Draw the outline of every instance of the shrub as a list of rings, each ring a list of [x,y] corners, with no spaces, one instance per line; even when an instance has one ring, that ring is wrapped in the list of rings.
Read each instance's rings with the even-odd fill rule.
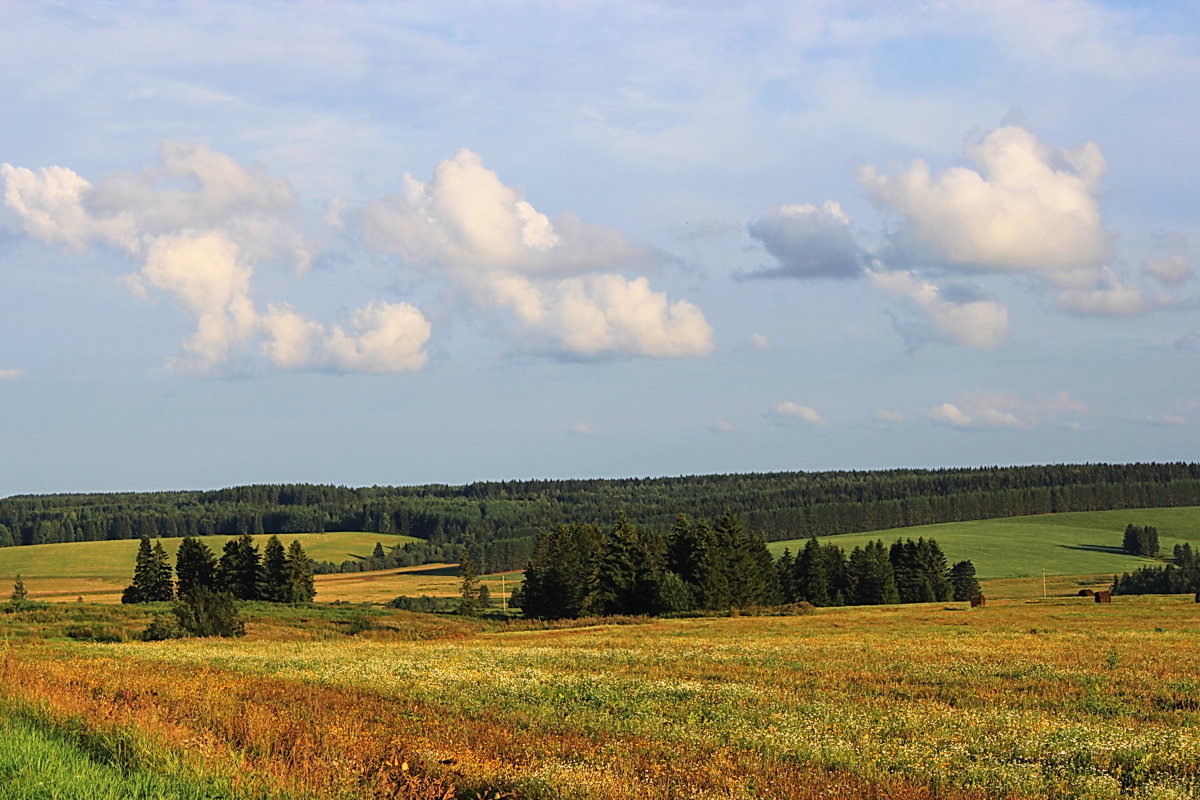
[[[240,618],[233,596],[227,592],[213,592],[203,587],[199,587],[188,593],[174,605],[172,612],[178,620],[179,626],[189,635],[201,637],[215,636],[226,637],[244,636],[245,632],[244,624]]]
[[[123,629],[109,626],[73,625],[67,627],[64,632],[67,637],[79,641],[87,641],[107,643],[113,643],[126,641],[128,637]]]
[[[142,641],[159,641],[186,637],[187,633],[180,624],[178,617],[174,614],[156,614],[150,624],[141,635]]]

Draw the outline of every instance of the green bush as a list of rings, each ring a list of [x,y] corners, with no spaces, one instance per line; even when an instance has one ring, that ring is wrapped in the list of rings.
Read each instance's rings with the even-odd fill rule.
[[[150,624],[141,635],[142,641],[159,641],[186,637],[187,633],[180,624],[179,619],[175,614],[156,614]]]
[[[172,611],[185,635],[201,637],[235,637],[245,635],[245,629],[232,595],[226,592],[213,592],[203,587],[199,587],[185,594],[173,607]]]
[[[64,632],[67,637],[75,640],[110,643],[127,641],[128,637],[123,629],[110,626],[96,626],[80,624],[68,626]]]

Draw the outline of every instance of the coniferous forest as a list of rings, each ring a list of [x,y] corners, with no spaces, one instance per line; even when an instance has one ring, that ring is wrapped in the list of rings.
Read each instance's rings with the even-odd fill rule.
[[[622,514],[608,531],[588,522],[559,525],[540,536],[525,571],[525,582],[513,600],[528,618],[547,618],[678,613],[805,603],[815,606],[861,605],[962,600],[980,592],[969,560],[950,567],[934,539],[896,540],[888,549],[880,539],[846,553],[840,546],[810,540],[797,558],[786,551],[780,559],[772,559],[762,538],[747,532],[735,515],[727,512],[711,522],[703,517],[694,522],[681,513],[668,533],[638,526]]]
[[[442,558],[466,545],[481,570],[520,569],[533,554],[539,532],[563,524],[613,525],[622,511],[634,525],[667,531],[679,512],[714,520],[728,510],[749,530],[769,541],[938,523],[1045,513],[1200,504],[1200,463],[1056,465],[954,469],[765,473],[606,480],[544,480],[481,482],[458,486],[438,485],[354,488],[324,485],[255,485],[208,491],[13,496],[0,501],[0,546],[93,540],[351,530],[412,535],[424,539],[392,557],[414,563]]]

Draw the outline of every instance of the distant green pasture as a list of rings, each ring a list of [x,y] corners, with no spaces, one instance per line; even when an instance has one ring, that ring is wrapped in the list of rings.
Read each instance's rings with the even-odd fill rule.
[[[1127,523],[1157,526],[1161,550],[1168,556],[1176,543],[1200,544],[1200,507],[1129,509],[1092,512],[1076,512],[941,524],[823,537],[820,541],[836,543],[848,550],[879,538],[888,544],[899,538],[933,537],[951,562],[970,558],[981,578],[1039,576],[1043,573],[1065,575],[1122,573],[1160,561],[1126,555],[1121,551],[1122,535]],[[805,545],[805,539],[769,543],[770,552],[778,556],[786,547],[794,554]]]
[[[126,583],[130,580],[139,543],[137,539],[109,541],[63,543],[0,548],[0,589],[6,589],[16,573],[28,578],[95,578]],[[280,538],[286,547],[293,540],[298,540],[312,560],[338,562],[371,556],[376,541],[386,549],[395,545],[418,540],[413,537],[361,532],[337,532],[320,534],[281,534]],[[224,545],[232,536],[210,536],[199,538],[219,556]],[[158,540],[173,558],[182,538],[164,538]],[[269,536],[256,536],[255,541],[261,547]]]

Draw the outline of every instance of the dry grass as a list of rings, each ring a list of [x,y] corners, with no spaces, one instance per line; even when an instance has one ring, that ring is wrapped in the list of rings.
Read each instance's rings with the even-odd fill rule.
[[[385,796],[404,761],[425,786],[535,798],[894,798],[1186,798],[1200,791],[1200,608],[1187,597],[1122,597],[1110,607],[1075,598],[995,602],[973,611],[960,604],[827,609],[806,616],[648,621],[644,624],[482,634],[458,628],[448,640],[212,641],[10,649],[0,681],[11,700],[103,723],[119,691],[136,690],[136,702],[116,715],[120,725],[146,730],[166,746],[191,747],[218,765],[240,758],[248,776],[322,796]]]

